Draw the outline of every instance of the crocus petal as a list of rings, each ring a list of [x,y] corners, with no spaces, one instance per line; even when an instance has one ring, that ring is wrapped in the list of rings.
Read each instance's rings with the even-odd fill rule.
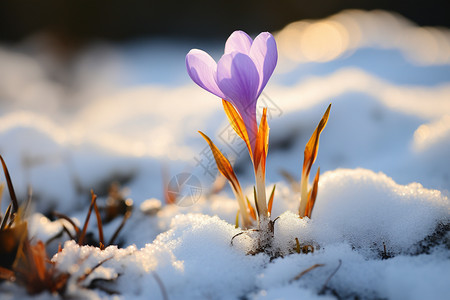
[[[234,53],[226,54],[219,60],[217,70],[217,82],[220,89],[226,96],[224,99],[230,102],[235,106],[242,118],[246,127],[248,136],[253,149],[257,132],[256,111],[256,105],[259,82],[259,76],[254,63],[247,55],[237,52],[232,52]]]
[[[219,89],[226,95],[225,101],[226,99],[238,106],[246,107],[251,105],[252,103],[256,103],[256,97],[259,85],[259,76],[255,65],[251,59],[247,55],[237,52],[223,55],[221,59],[219,60],[217,68],[217,81]]]
[[[276,66],[278,56],[276,43],[274,38],[271,34],[267,32],[263,32],[256,37],[251,47],[249,55],[253,61],[259,73],[260,81],[257,95],[259,96],[266,85]]]
[[[221,98],[225,97],[221,90],[219,88],[216,81],[217,64],[211,56],[205,52],[201,50],[196,49],[192,49],[186,56],[186,65],[188,73],[192,80],[201,87],[206,90],[212,93]]]
[[[225,49],[224,53],[227,54],[234,52],[240,52],[248,55],[253,41],[250,36],[246,33],[242,31],[234,31],[227,40],[225,44]]]

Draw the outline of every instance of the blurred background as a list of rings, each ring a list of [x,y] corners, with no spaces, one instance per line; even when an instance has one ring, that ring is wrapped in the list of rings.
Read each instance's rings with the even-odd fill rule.
[[[47,31],[70,43],[93,39],[103,39],[119,41],[152,36],[157,36],[181,38],[190,37],[205,39],[209,38],[222,39],[237,28],[250,32],[275,31],[282,29],[288,23],[302,19],[320,19],[349,8],[366,10],[381,9],[396,12],[422,26],[450,26],[450,19],[447,1],[439,0],[422,1],[354,0],[324,0],[312,1],[284,0],[276,1],[262,0],[238,1],[234,0],[222,1],[147,1],[143,0],[123,1],[110,1],[106,0],[82,1],[70,0],[66,1],[50,0],[43,0],[38,3],[22,0],[3,0],[0,4],[0,40],[17,41],[39,31]]]
[[[260,31],[270,31],[276,38],[279,54],[278,67],[259,101],[260,107],[268,106],[271,129],[267,182],[284,180],[279,171],[286,171],[298,180],[305,144],[329,103],[333,103],[329,124],[323,134],[317,163],[323,171],[361,167],[383,172],[401,184],[419,182],[428,188],[436,188],[447,193],[450,188],[450,50],[450,19],[447,1],[357,1],[351,0],[293,1],[112,1],[2,0],[0,4],[0,152],[8,164],[18,193],[25,199],[28,186],[32,186],[38,209],[45,211],[57,208],[62,212],[78,208],[89,199],[89,190],[93,187],[98,194],[106,193],[110,182],[117,181],[128,188],[136,203],[150,197],[163,198],[167,181],[180,172],[191,172],[200,178],[205,191],[211,186],[217,174],[215,164],[197,131],[201,130],[208,134],[232,161],[244,185],[252,185],[250,161],[227,124],[219,99],[196,86],[187,75],[184,58],[191,48],[204,49],[217,60],[222,56],[225,39],[237,28],[246,31],[254,38]]]

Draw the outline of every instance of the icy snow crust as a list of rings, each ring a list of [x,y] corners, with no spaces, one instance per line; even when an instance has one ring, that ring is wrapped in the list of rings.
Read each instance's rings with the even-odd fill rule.
[[[47,45],[37,37],[24,42],[18,52],[12,47],[0,47],[0,152],[6,161],[19,199],[27,199],[27,185],[32,185],[34,213],[28,219],[30,235],[45,242],[59,233],[66,221],[51,221],[45,216],[54,210],[68,214],[78,226],[83,223],[89,203],[91,187],[99,196],[99,203],[105,203],[107,185],[118,179],[126,189],[121,192],[135,201],[133,213],[117,240],[121,247],[111,246],[102,251],[89,245],[81,247],[64,235],[49,244],[48,251],[55,254],[60,241],[64,250],[52,258],[60,271],[72,274],[66,292],[67,296],[91,299],[163,299],[166,292],[169,299],[334,299],[447,299],[450,294],[450,237],[448,230],[450,219],[450,100],[450,36],[448,29],[420,28],[397,16],[384,12],[347,11],[324,21],[358,28],[361,40],[351,40],[341,52],[307,61],[307,57],[293,57],[297,46],[283,44],[286,34],[305,23],[294,24],[277,35],[280,48],[280,69],[269,83],[260,102],[269,105],[270,146],[267,169],[267,193],[277,184],[272,219],[276,218],[273,249],[280,256],[274,259],[264,254],[247,255],[254,247],[251,232],[231,238],[242,231],[234,225],[238,206],[228,188],[218,194],[210,192],[214,180],[198,163],[206,146],[196,130],[204,130],[233,161],[245,193],[252,200],[253,182],[248,155],[238,151],[243,144],[227,144],[228,125],[219,100],[190,83],[184,69],[184,56],[193,45],[166,43],[162,48],[154,42],[114,46],[96,45],[75,57],[70,74],[63,74],[72,80],[69,87],[52,79],[61,70],[47,53]],[[279,170],[286,170],[299,180],[304,146],[329,102],[332,106],[329,122],[322,135],[318,158],[313,168],[321,167],[318,198],[311,219],[299,219],[296,214],[300,195],[280,175]],[[200,179],[202,192],[197,202],[189,207],[163,204],[165,182],[180,172],[191,172]],[[14,283],[1,282],[0,299],[59,299],[48,293],[31,296]],[[103,226],[106,239],[111,237],[121,220],[117,218]],[[314,253],[296,253],[296,237],[300,244],[314,246]],[[100,262],[104,262],[80,283],[77,279]],[[222,53],[222,46],[204,44],[204,49]],[[89,232],[97,236],[95,217],[91,217]],[[296,276],[316,264],[322,264],[295,281]],[[2,213],[8,204],[7,197],[3,197]],[[388,28],[381,36],[374,28]],[[97,288],[87,289],[96,282]]]

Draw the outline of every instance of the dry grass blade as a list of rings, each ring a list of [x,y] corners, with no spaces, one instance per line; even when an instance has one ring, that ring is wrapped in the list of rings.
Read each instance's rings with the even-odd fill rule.
[[[232,127],[241,139],[246,143],[250,156],[251,158],[252,156],[252,151],[251,146],[246,128],[244,122],[242,118],[231,103],[227,101],[222,99],[222,103],[224,108],[224,110]]]
[[[103,260],[98,263],[93,267],[88,269],[88,271],[86,272],[81,276],[77,279],[78,284],[84,280],[98,268],[106,262],[115,257],[113,256],[111,256]]]
[[[123,218],[121,223],[114,233],[109,242],[108,245],[113,245],[114,242],[117,237],[124,226],[126,222],[131,215],[131,211],[127,211],[129,212],[126,212]]]
[[[67,216],[61,213],[56,212],[52,212],[53,215],[58,218],[63,219],[70,223],[74,229],[76,233],[76,236],[79,237],[81,231],[79,227],[75,224],[73,220]],[[71,238],[72,236],[72,235],[67,228],[63,224],[63,228],[65,228],[67,233],[68,233]]]
[[[92,197],[89,209],[85,220],[84,225],[79,237],[78,243],[79,245],[83,245],[84,240],[87,230],[87,226],[88,226],[91,214],[92,211],[97,198],[93,196]],[[91,191],[91,195],[95,195],[92,190]]]
[[[32,258],[33,258],[32,262],[34,263],[35,269],[39,279],[44,282],[46,275],[46,261],[47,257],[46,253],[45,246],[42,241],[38,241],[38,242],[34,247],[30,247],[30,249],[32,253]]]
[[[233,244],[233,240],[237,237],[247,232],[243,231],[233,236],[230,242],[231,247]]]
[[[13,204],[13,212],[17,212],[19,208],[18,202],[11,179],[8,169],[4,160],[2,156],[0,154],[0,158],[5,176],[7,183],[8,188],[10,195],[11,200]]]
[[[160,277],[154,272],[152,272],[152,274],[159,287],[161,291],[162,297],[165,300],[169,300],[168,294],[166,289]]]
[[[76,240],[77,238],[76,236],[75,238],[65,225],[62,225],[64,233],[65,231],[66,233],[69,237],[71,240]]]
[[[97,218],[98,236],[99,242],[99,246],[101,250],[105,249],[105,239],[103,235],[103,230],[102,219],[100,215],[100,213],[97,206],[97,203],[95,203],[94,206],[95,215]]]
[[[71,239],[76,241],[80,246],[85,244],[85,239],[90,218],[93,209],[96,216],[99,238],[98,245],[101,250],[105,249],[106,245],[111,245],[117,237],[122,228],[124,227],[125,223],[131,215],[131,210],[126,212],[125,213],[121,223],[114,233],[110,240],[108,244],[105,243],[103,228],[103,223],[99,209],[97,205],[97,196],[91,189],[91,202],[82,230],[74,223],[72,219],[65,215],[57,212],[53,212],[53,215],[61,219],[68,221],[74,229],[76,233],[75,237],[64,224],[62,225],[63,231],[56,236],[60,236],[62,232],[66,232]],[[86,243],[95,245],[95,241],[90,241]]]
[[[337,272],[340,268],[342,264],[342,260],[340,259],[339,258],[339,263],[337,267],[327,279],[324,284],[320,292],[319,291],[319,295],[322,294],[324,294],[326,289],[327,289],[327,286],[330,280]]]
[[[104,240],[104,236],[103,231],[102,222],[99,210],[95,201],[94,205],[94,209],[96,216],[97,220],[97,224],[99,235],[99,246],[102,251],[105,247]],[[92,191],[93,196],[91,197],[97,197]]]
[[[11,215],[12,203],[11,203],[8,207],[5,213],[4,218],[3,218],[0,226],[0,230],[4,230],[6,228],[10,215]]]
[[[308,201],[306,205],[305,214],[307,217],[311,218],[313,208],[314,208],[315,201],[317,197],[318,189],[318,185],[320,173],[320,167],[319,167],[314,180],[313,186],[309,194],[308,195]]]
[[[36,294],[46,290],[53,292],[61,292],[64,288],[70,275],[64,274],[57,275],[55,267],[48,259],[44,243],[40,241],[35,245],[31,245],[29,240],[25,240],[17,256],[13,269],[18,282],[26,287],[29,294]],[[50,268],[46,267],[50,263]]]
[[[248,229],[250,230],[243,231],[239,233],[238,233],[231,238],[230,245],[233,246],[233,241],[235,238],[244,234],[246,234],[251,231],[253,232],[257,232],[260,230],[256,229]]]
[[[306,274],[311,271],[319,267],[321,267],[325,265],[323,264],[316,264],[307,269],[301,272],[296,276],[292,279],[289,281],[292,282],[298,280]]]

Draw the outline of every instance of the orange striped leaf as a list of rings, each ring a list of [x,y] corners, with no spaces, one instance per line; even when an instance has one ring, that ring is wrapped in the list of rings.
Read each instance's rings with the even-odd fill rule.
[[[303,174],[309,175],[312,164],[315,162],[317,156],[319,145],[319,141],[320,135],[327,123],[331,106],[331,103],[327,109],[322,118],[311,137],[305,147],[304,156],[303,170]]]
[[[272,190],[271,194],[269,198],[268,207],[268,211],[270,217],[271,213],[271,212],[273,204],[274,196],[276,186],[275,184]]]
[[[243,119],[231,103],[223,99],[222,98],[222,103],[226,114],[230,123],[235,131],[239,136],[246,144],[251,158],[252,156],[252,151],[251,146],[246,128]]]
[[[256,221],[256,214],[255,210],[251,204],[247,196],[246,198],[247,202],[247,206],[249,210],[250,214],[250,215],[254,221],[255,219]]]
[[[240,190],[240,186],[237,178],[229,161],[221,152],[215,145],[211,140],[210,138],[200,131],[199,132],[207,142],[210,147],[216,162],[217,166],[219,170],[222,174],[224,176],[228,179],[232,186],[235,191],[236,191]]]
[[[320,173],[320,167],[319,167],[314,180],[312,189],[311,190],[308,195],[308,201],[306,205],[305,214],[307,217],[311,218],[312,210],[313,210],[317,195],[318,191],[318,184]]]
[[[255,169],[259,168],[260,164],[263,169],[263,174],[265,174],[265,170],[266,160],[268,149],[268,143],[269,129],[267,119],[267,108],[263,108],[263,113],[257,135],[254,156],[254,165]]]

